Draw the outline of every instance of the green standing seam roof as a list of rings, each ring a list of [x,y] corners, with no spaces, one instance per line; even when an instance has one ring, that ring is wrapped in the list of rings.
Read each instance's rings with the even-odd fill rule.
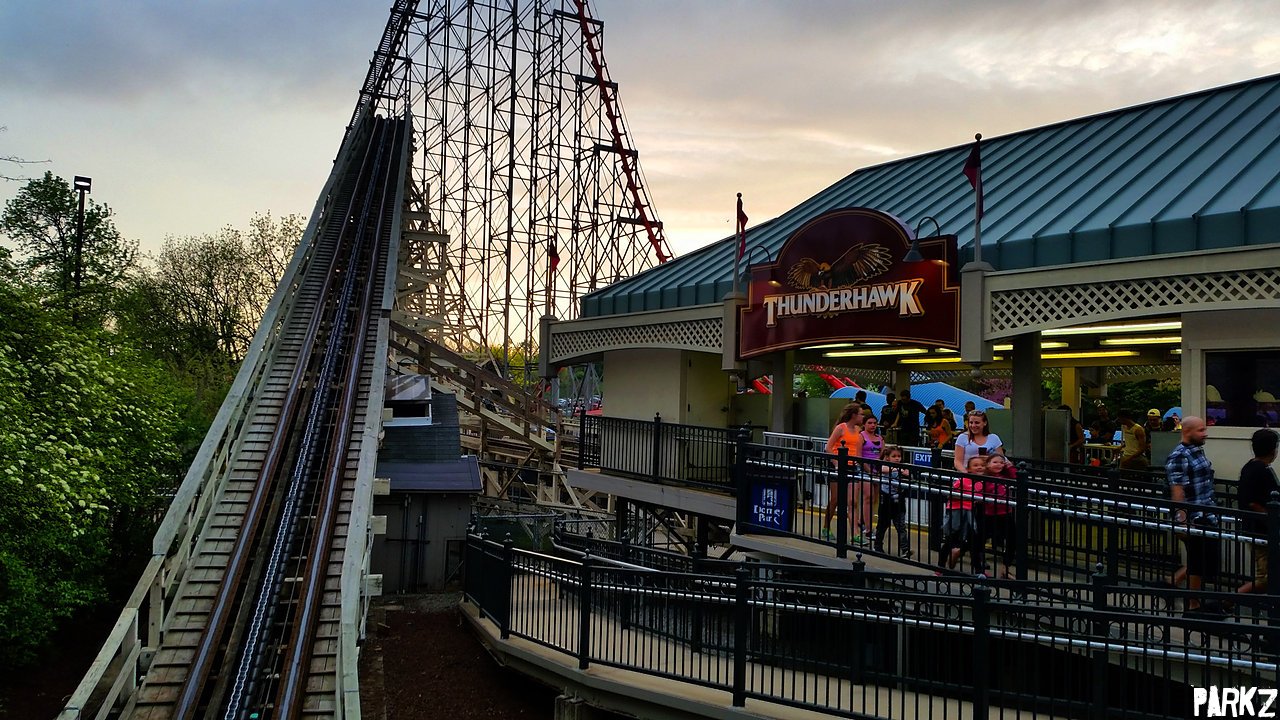
[[[985,210],[982,229],[984,259],[1000,271],[1280,242],[1280,74],[983,140],[982,155]],[[971,260],[975,194],[961,171],[972,143],[858,170],[778,217],[747,230],[748,263],[772,261],[787,238],[805,222],[831,209],[865,206],[890,213],[914,228],[925,215],[937,218],[943,233],[955,234],[962,240],[961,262]],[[594,317],[717,303],[730,291],[737,236],[724,239],[583,297],[581,317]]]

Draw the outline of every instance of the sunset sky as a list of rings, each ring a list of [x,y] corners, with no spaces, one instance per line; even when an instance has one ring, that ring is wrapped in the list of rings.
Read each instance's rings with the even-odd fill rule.
[[[859,167],[1012,131],[1280,72],[1280,2],[1094,2],[883,2],[767,0],[596,0],[591,7],[606,24],[604,45],[655,205],[677,255],[731,233],[734,194],[742,191],[752,223],[772,217]],[[388,0],[276,0],[191,3],[15,0],[0,8],[0,155],[49,160],[48,165],[0,166],[0,174],[92,175],[95,199],[113,206],[118,228],[153,251],[167,235],[201,234],[229,224],[243,227],[255,212],[309,213],[325,178],[387,16]],[[21,184],[0,182],[0,202],[13,196]]]

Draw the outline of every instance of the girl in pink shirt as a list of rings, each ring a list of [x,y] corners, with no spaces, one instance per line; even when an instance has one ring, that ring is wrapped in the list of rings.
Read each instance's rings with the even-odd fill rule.
[[[956,569],[962,551],[967,547],[970,551],[972,570],[976,573],[981,571],[978,546],[981,541],[977,532],[977,524],[973,509],[975,500],[980,500],[983,484],[974,478],[985,475],[987,456],[975,455],[966,462],[967,473],[952,482],[952,493],[948,495],[944,503],[944,513],[942,527],[944,538],[938,566]]]
[[[1003,563],[1001,577],[1011,578],[1015,543],[1015,531],[1013,506],[1007,503],[1014,499],[1010,485],[997,479],[1011,480],[1016,479],[1016,470],[1003,454],[996,454],[987,457],[986,471],[987,479],[983,483],[983,512],[982,525],[984,538],[980,543],[990,538],[993,553],[1000,553]]]

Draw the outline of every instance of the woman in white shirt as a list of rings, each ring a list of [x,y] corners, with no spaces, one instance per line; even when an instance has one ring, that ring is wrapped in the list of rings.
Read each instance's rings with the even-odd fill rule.
[[[990,433],[988,420],[984,411],[976,410],[967,414],[966,423],[966,432],[962,433],[956,438],[955,445],[954,466],[957,472],[965,472],[968,459],[979,455],[992,455],[1000,453],[1002,449],[1002,442],[998,435]]]

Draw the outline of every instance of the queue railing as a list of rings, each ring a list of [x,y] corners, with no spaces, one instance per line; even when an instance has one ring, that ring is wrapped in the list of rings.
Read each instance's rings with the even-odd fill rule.
[[[570,556],[579,557],[589,556],[617,562],[624,565],[636,565],[648,568],[673,572],[694,572],[696,559],[691,555],[670,550],[631,543],[627,538],[615,540],[597,538],[590,535],[580,535],[570,532],[561,532],[554,537],[554,546],[557,551]]]
[[[781,565],[704,563],[695,572],[666,572],[610,562],[590,555],[570,560],[469,536],[466,596],[505,638],[518,637],[554,650],[582,670],[595,665],[614,667],[724,691],[737,708],[751,698],[850,718],[961,717],[1180,718],[1194,716],[1207,688],[1275,687],[1280,630],[1272,615],[1275,596],[1201,592],[1203,602],[1235,600],[1237,614],[1229,620],[1157,610],[1161,602],[1171,604],[1176,591],[1118,586],[1102,571],[1076,584],[875,573],[856,562],[845,571]],[[1048,602],[1035,601],[1036,594],[1056,587]]]
[[[657,414],[652,421],[584,415],[580,419],[582,426],[578,469],[596,468],[609,473],[666,484],[678,484],[731,494],[735,491],[731,475],[734,459],[733,429],[668,423]]]
[[[1088,577],[1099,562],[1108,574],[1124,581],[1157,585],[1171,583],[1187,559],[1187,538],[1198,546],[1202,537],[1215,546],[1213,584],[1226,588],[1245,584],[1254,573],[1256,549],[1265,546],[1267,534],[1256,529],[1263,524],[1254,513],[1221,507],[1216,513],[1222,522],[1211,528],[1178,527],[1172,519],[1178,509],[1154,474],[1094,468],[1077,473],[1078,466],[1020,461],[1016,481],[985,481],[994,491],[968,493],[957,484],[964,476],[951,470],[946,451],[905,447],[907,461],[899,464],[848,459],[840,461],[819,449],[826,439],[764,433],[764,445],[754,444],[751,429],[697,427],[654,421],[584,416],[582,466],[659,483],[677,483],[738,496],[738,533],[780,533],[834,546],[838,557],[847,558],[851,549],[948,571],[1073,579]],[[969,506],[973,523],[950,544],[956,528],[947,525],[948,505]],[[893,513],[883,513],[883,487],[900,485],[900,524]],[[963,558],[949,557],[960,544]],[[889,475],[905,475],[891,483]]]
[[[1172,584],[1190,548],[1210,564],[1201,574],[1212,586],[1232,590],[1255,575],[1256,549],[1265,548],[1272,535],[1280,539],[1280,518],[1232,508],[1215,508],[1216,523],[1199,527],[1174,521],[1184,513],[1194,517],[1201,509],[1154,493],[1099,489],[1092,481],[1023,468],[1016,479],[973,477],[945,468],[864,459],[794,448],[750,443],[745,433],[737,437],[738,534],[784,534],[835,547],[837,558],[847,558],[851,550],[948,571],[1075,580],[1089,577],[1100,562],[1108,576],[1125,582],[1155,585]],[[899,500],[891,505],[886,489],[896,492]]]
[[[1169,491],[1167,477],[1162,465],[1153,465],[1146,469],[1133,469],[1110,465],[1096,466],[1019,457],[1012,459],[1017,466],[1028,469],[1033,475],[1047,480],[1072,483],[1076,485],[1123,492],[1131,492],[1144,495],[1167,495]],[[1216,494],[1223,505],[1236,505],[1239,485],[1237,480],[1218,478],[1215,482]]]

